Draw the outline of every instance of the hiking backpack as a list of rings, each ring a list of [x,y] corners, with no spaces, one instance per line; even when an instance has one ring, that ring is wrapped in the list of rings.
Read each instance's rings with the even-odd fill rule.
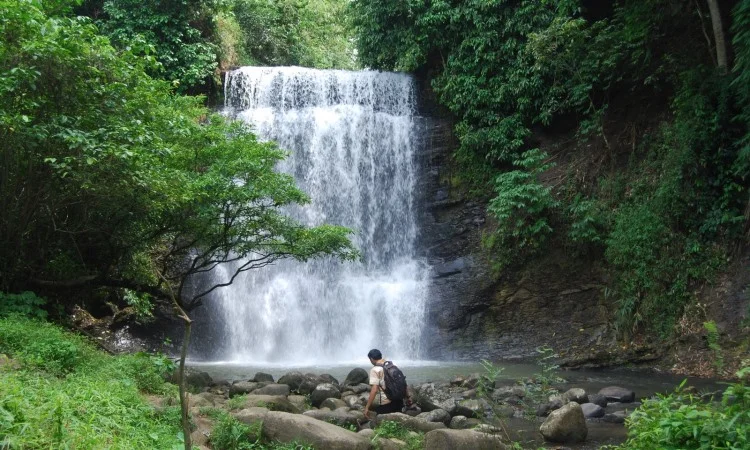
[[[384,373],[385,386],[384,390],[387,397],[391,401],[403,399],[407,397],[407,388],[406,377],[400,369],[390,361],[386,361],[383,365]]]

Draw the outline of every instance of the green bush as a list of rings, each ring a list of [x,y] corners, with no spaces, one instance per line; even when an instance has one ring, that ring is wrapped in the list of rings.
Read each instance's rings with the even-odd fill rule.
[[[375,429],[375,433],[372,440],[377,446],[377,440],[381,438],[395,438],[406,442],[405,450],[418,450],[424,448],[424,435],[420,433],[413,434],[405,427],[400,423],[392,421],[383,421]]]
[[[19,294],[13,294],[0,292],[0,317],[5,317],[14,314],[42,319],[47,318],[47,312],[42,308],[46,305],[46,300],[29,291],[26,291]]]
[[[690,450],[694,449],[709,450],[737,450],[750,448],[750,390],[742,380],[730,386],[724,393],[720,402],[705,402],[690,394],[682,392],[685,381],[673,394],[661,395],[654,399],[647,400],[627,419],[628,433],[628,440],[617,448],[623,450],[661,449],[670,450]],[[746,367],[737,374],[742,378],[750,372],[750,368]]]
[[[114,357],[96,350],[82,338],[49,323],[17,317],[0,318],[0,353],[6,353],[21,364],[21,370],[0,369],[0,448],[87,448],[128,449],[179,448],[179,408],[167,408],[158,414],[143,399],[141,391],[164,393],[176,398],[176,386],[165,383],[161,375],[166,363],[156,363],[158,358],[141,354]]]

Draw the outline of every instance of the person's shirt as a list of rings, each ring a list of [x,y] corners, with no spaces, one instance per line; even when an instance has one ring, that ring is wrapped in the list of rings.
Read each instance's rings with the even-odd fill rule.
[[[369,374],[369,386],[378,385],[378,403],[381,405],[385,405],[390,403],[390,401],[384,393],[385,386],[384,371],[383,367],[379,365],[371,367]]]

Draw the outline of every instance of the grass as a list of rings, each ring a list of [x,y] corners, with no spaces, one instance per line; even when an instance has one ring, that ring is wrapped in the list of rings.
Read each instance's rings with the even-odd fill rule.
[[[406,443],[405,450],[420,450],[424,448],[424,435],[421,433],[412,433],[403,425],[397,422],[389,421],[384,421],[377,426],[372,440],[379,449],[378,440],[381,439],[396,438]]]
[[[164,382],[161,371],[170,367],[163,359],[142,354],[113,357],[98,351],[82,338],[49,323],[17,317],[0,318],[0,352],[12,358],[21,368],[12,370],[8,364],[0,369],[0,449],[27,449],[50,448],[91,449],[99,448],[116,449],[172,449],[182,448],[178,407],[167,407],[158,412],[144,400],[142,393],[156,393],[176,396],[175,386]]]

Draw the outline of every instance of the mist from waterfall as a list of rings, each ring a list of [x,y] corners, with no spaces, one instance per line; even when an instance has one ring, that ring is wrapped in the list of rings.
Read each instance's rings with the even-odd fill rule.
[[[212,359],[291,365],[322,361],[333,362],[361,361],[371,347],[380,347],[389,358],[418,359],[429,275],[427,267],[415,258],[416,226],[414,204],[416,178],[415,87],[412,78],[403,74],[305,69],[297,67],[244,67],[227,74],[225,86],[226,114],[251,124],[260,139],[276,141],[290,156],[277,168],[294,176],[300,188],[310,196],[311,203],[286,209],[287,213],[308,226],[330,223],[354,229],[353,240],[364,256],[361,262],[343,263],[328,259],[302,263],[286,261],[240,276],[231,287],[217,290],[205,304],[216,319],[213,326]],[[226,278],[228,267],[213,275],[219,279]]]

